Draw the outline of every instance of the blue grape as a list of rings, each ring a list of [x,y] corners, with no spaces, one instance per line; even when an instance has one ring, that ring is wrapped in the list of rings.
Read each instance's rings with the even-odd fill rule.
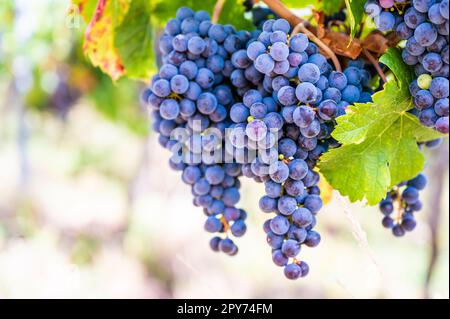
[[[294,52],[301,53],[305,51],[308,46],[309,42],[309,41],[306,35],[299,33],[301,34],[297,34],[291,37],[289,41],[290,43],[290,47]]]
[[[293,280],[298,279],[301,275],[301,267],[294,263],[292,263],[285,266],[284,271],[285,276],[289,279]]]
[[[438,37],[438,33],[436,29],[431,23],[425,22],[416,27],[414,33],[414,37],[418,44],[424,47],[428,46],[434,43]]]
[[[295,89],[293,87],[289,86],[284,86],[279,90],[277,95],[278,99],[278,100],[282,105],[287,106],[295,104],[297,102],[296,93]]]
[[[311,103],[317,100],[318,95],[316,87],[311,83],[305,82],[304,83],[300,83],[295,90],[295,94],[298,100],[302,103]]]
[[[289,229],[289,220],[285,217],[280,215],[276,215],[271,221],[270,224],[270,228],[273,233],[277,235],[283,235],[287,233]]]
[[[277,42],[273,44],[270,49],[270,55],[274,61],[282,61],[287,60],[287,58],[289,54],[289,50],[288,46],[285,43]]]

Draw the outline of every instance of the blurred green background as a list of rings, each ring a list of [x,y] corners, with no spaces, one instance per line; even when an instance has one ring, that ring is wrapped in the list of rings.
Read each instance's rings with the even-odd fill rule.
[[[209,235],[203,231],[203,213],[192,205],[189,189],[167,165],[169,154],[159,146],[154,135],[150,133],[146,109],[139,102],[139,95],[144,85],[124,78],[115,83],[89,64],[81,50],[84,27],[82,19],[69,15],[71,8],[68,1],[46,0],[2,0],[0,6],[0,298],[254,298],[449,298],[449,249],[448,142],[436,150],[427,150],[429,161],[426,171],[431,183],[423,195],[425,208],[418,218],[419,227],[403,239],[397,239],[380,226],[381,216],[377,209],[359,204],[350,204],[337,193],[320,214],[318,225],[324,240],[318,248],[305,250],[303,254],[313,269],[308,278],[294,282],[285,280],[282,271],[272,264],[270,251],[265,242],[262,224],[266,217],[258,210],[258,199],[262,193],[261,186],[244,179],[241,204],[249,213],[249,229],[245,237],[239,240],[240,254],[232,258],[212,252],[208,247]]]

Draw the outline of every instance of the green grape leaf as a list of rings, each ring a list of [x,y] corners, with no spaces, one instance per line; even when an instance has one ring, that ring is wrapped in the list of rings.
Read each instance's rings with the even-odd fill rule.
[[[337,13],[341,11],[341,10],[344,6],[344,0],[324,0],[319,2],[323,3],[322,4],[322,9],[325,14],[329,16],[330,16]]]
[[[353,38],[356,34],[357,29],[363,20],[364,14],[364,7],[366,0],[345,0],[345,3],[347,10],[349,20],[351,29],[351,37]]]
[[[145,0],[133,0],[128,11],[121,24],[115,29],[114,38],[115,47],[117,48],[123,65],[125,69],[125,74],[131,78],[144,79],[149,78],[154,69],[153,48],[153,30],[151,20],[151,7],[149,2]]]
[[[402,61],[399,49],[391,49],[379,60],[391,69],[397,79],[386,82],[383,90],[373,95],[373,102],[365,104],[355,104],[347,115],[338,118],[336,128],[332,135],[343,146],[331,150],[323,155],[319,164],[320,171],[331,185],[343,195],[349,197],[352,202],[365,199],[370,205],[375,205],[383,198],[388,190],[398,183],[413,178],[422,171],[426,160],[416,143],[438,138],[442,135],[431,129],[422,126],[415,116],[408,112],[414,107],[408,88],[412,76],[408,67]]]

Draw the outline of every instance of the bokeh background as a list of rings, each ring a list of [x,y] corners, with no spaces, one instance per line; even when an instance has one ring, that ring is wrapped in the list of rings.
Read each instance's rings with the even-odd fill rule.
[[[262,193],[261,186],[244,179],[241,204],[249,213],[249,228],[245,237],[239,240],[240,252],[233,258],[212,252],[208,247],[209,235],[203,231],[204,215],[193,206],[189,188],[181,183],[179,173],[171,171],[167,164],[169,154],[158,145],[155,135],[150,133],[147,112],[139,102],[139,94],[144,85],[124,79],[115,83],[89,64],[81,52],[84,22],[67,16],[71,9],[68,1],[36,0],[0,0],[0,298],[399,298],[449,298],[449,211],[448,142],[435,150],[426,150],[429,161],[426,170],[431,183],[422,196],[426,206],[418,218],[419,224],[415,231],[399,240],[381,227],[381,215],[376,208],[350,203],[336,193],[320,214],[318,227],[324,239],[318,248],[304,250],[303,255],[313,269],[307,279],[291,282],[285,279],[282,270],[273,265],[262,227],[266,216],[258,210],[258,200]]]

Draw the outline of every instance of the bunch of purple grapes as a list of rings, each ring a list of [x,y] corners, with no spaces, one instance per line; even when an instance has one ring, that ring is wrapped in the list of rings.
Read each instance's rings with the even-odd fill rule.
[[[266,21],[256,39],[251,39],[237,66],[242,71],[234,70],[240,73],[238,87],[243,94],[242,101],[233,105],[230,111],[233,131],[230,137],[233,146],[241,150],[251,162],[243,165],[242,170],[244,175],[265,184],[266,195],[260,199],[260,207],[263,212],[277,214],[265,223],[264,229],[267,234],[267,241],[272,250],[274,264],[284,267],[286,278],[293,279],[306,276],[309,271],[308,263],[297,259],[302,246],[315,247],[320,243],[320,234],[314,230],[316,223],[316,216],[322,206],[319,184],[320,176],[314,169],[321,155],[331,147],[338,147],[337,142],[331,138],[336,118],[345,113],[348,106],[357,102],[363,103],[370,102],[372,93],[368,88],[371,77],[362,60],[352,61],[344,72],[336,72],[320,52],[318,47],[303,34],[290,35],[290,24],[284,19]],[[251,151],[258,150],[256,156],[250,157]]]
[[[403,11],[395,10],[400,1],[387,0],[381,1],[370,1],[366,3],[366,11],[374,17],[375,24],[382,31],[394,30],[401,39],[407,41],[402,53],[402,57],[405,63],[413,67],[417,78],[410,86],[410,92],[414,99],[414,112],[424,126],[434,128],[441,133],[449,134],[449,83],[448,79],[449,73],[449,0],[415,0],[402,4]]]
[[[391,229],[394,236],[401,237],[407,232],[413,231],[417,224],[413,214],[422,209],[422,203],[419,198],[419,192],[424,189],[427,183],[427,178],[422,174],[420,174],[412,180],[400,184],[387,194],[387,197],[379,203],[379,208],[383,215],[382,225],[387,229]]]
[[[235,30],[232,26],[211,23],[209,15],[206,11],[195,12],[188,8],[183,7],[178,10],[175,18],[168,21],[159,43],[163,63],[157,75],[153,77],[151,88],[145,91],[143,97],[153,110],[153,128],[159,135],[159,143],[173,153],[169,163],[172,168],[182,172],[182,181],[191,186],[195,206],[202,207],[207,218],[204,227],[207,232],[225,234],[225,237],[216,236],[211,239],[210,246],[215,251],[221,251],[229,255],[235,255],[238,250],[230,235],[241,237],[246,231],[245,221],[247,213],[235,207],[240,198],[239,190],[240,186],[241,165],[236,163],[224,163],[223,145],[225,130],[229,124],[229,108],[234,102],[235,91],[227,82],[234,70],[232,59],[233,54],[243,48],[251,36],[249,32]]]
[[[265,20],[260,31],[237,31],[230,25],[212,24],[207,13],[203,11],[195,12],[188,8],[180,8],[175,18],[168,21],[159,43],[163,63],[150,88],[144,92],[143,99],[152,109],[154,130],[159,133],[159,143],[173,153],[169,163],[172,168],[182,172],[182,180],[191,187],[195,206],[202,207],[206,216],[205,231],[224,235],[211,238],[210,245],[213,250],[235,255],[238,249],[230,236],[241,237],[246,231],[246,212],[236,207],[239,200],[239,177],[243,175],[265,184],[265,194],[259,204],[262,212],[276,214],[264,224],[268,244],[272,249],[272,258],[275,264],[283,267],[286,278],[293,279],[306,276],[310,270],[308,264],[298,258],[302,246],[316,247],[322,238],[315,229],[318,213],[322,207],[319,184],[320,177],[315,168],[320,156],[330,148],[340,146],[331,136],[337,117],[344,115],[349,104],[371,102],[372,92],[369,87],[371,76],[362,60],[350,61],[344,72],[335,71],[316,45],[303,34],[290,35],[290,24],[285,19]]]

